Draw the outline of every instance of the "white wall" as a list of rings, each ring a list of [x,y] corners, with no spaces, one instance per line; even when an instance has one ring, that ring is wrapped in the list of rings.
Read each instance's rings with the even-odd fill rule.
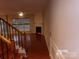
[[[34,14],[34,24],[35,28],[34,32],[36,32],[36,26],[41,26],[42,28],[42,34],[43,32],[43,16],[42,12],[38,12]]]
[[[53,35],[49,38],[51,38],[50,42],[51,48],[50,46],[51,54],[52,55],[53,55],[52,51],[53,49],[52,50],[53,46],[53,42],[55,41],[55,45],[56,44],[58,49],[60,50],[64,50],[63,53],[64,57],[67,59],[79,59],[79,46],[78,48],[79,42],[79,0],[57,0],[55,1],[51,0],[50,11],[51,12],[50,15],[51,15],[50,22],[51,35]]]
[[[42,26],[43,22],[43,19],[42,12],[37,12],[39,13],[35,13],[34,18],[35,27],[36,26]]]
[[[44,12],[44,20],[43,18],[44,24],[44,34],[46,41],[48,49],[49,51],[50,49],[49,50],[50,47],[50,37],[49,39],[50,35],[50,31],[49,27],[50,29],[49,22],[49,17],[50,19],[49,14],[49,9],[47,8]]]

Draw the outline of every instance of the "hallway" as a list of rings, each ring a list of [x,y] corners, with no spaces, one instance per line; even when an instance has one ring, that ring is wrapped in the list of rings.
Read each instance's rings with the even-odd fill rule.
[[[28,59],[50,59],[48,51],[44,38],[45,37],[41,35],[40,34],[37,38],[36,35],[31,35],[31,49],[29,49]]]

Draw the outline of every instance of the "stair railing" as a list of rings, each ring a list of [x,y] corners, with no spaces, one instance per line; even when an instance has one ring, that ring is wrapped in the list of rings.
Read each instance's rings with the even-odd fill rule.
[[[23,43],[26,43],[26,36],[23,34],[26,34],[22,32],[17,29],[10,24],[6,21],[4,19],[0,18],[0,34],[9,40],[12,41],[12,40],[16,42],[17,45],[24,47]]]
[[[25,33],[23,33],[14,27],[9,23],[5,20],[1,18],[0,19],[0,35],[5,38],[6,38],[4,41],[9,42],[7,41],[12,41],[10,42],[14,41],[16,43],[13,45],[17,45],[21,46],[21,47],[26,49],[26,47],[27,45],[23,43],[28,43],[26,41],[26,37]],[[4,43],[3,41],[4,40],[0,40],[1,47],[2,51],[1,54],[3,57],[0,58],[5,59],[5,58],[8,59],[9,59],[8,56],[8,51],[9,53],[7,44]],[[5,56],[4,55],[4,50],[6,49],[7,53],[6,56],[7,54],[7,58]],[[4,49],[5,46],[6,48]],[[2,39],[1,37],[0,39]],[[14,57],[14,59],[15,59],[15,58]]]

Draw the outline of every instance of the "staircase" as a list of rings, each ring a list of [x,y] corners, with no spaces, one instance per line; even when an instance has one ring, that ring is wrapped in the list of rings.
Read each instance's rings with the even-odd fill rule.
[[[26,33],[23,33],[14,27],[6,21],[4,19],[0,18],[0,59],[27,59],[27,55],[29,55],[25,52],[28,52],[27,46]]]

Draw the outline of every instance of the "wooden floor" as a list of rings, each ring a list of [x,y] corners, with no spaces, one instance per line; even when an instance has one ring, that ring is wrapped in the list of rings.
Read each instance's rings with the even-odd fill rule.
[[[28,59],[50,59],[48,51],[46,44],[45,39],[43,35],[31,35],[30,43],[31,43],[28,55]]]

